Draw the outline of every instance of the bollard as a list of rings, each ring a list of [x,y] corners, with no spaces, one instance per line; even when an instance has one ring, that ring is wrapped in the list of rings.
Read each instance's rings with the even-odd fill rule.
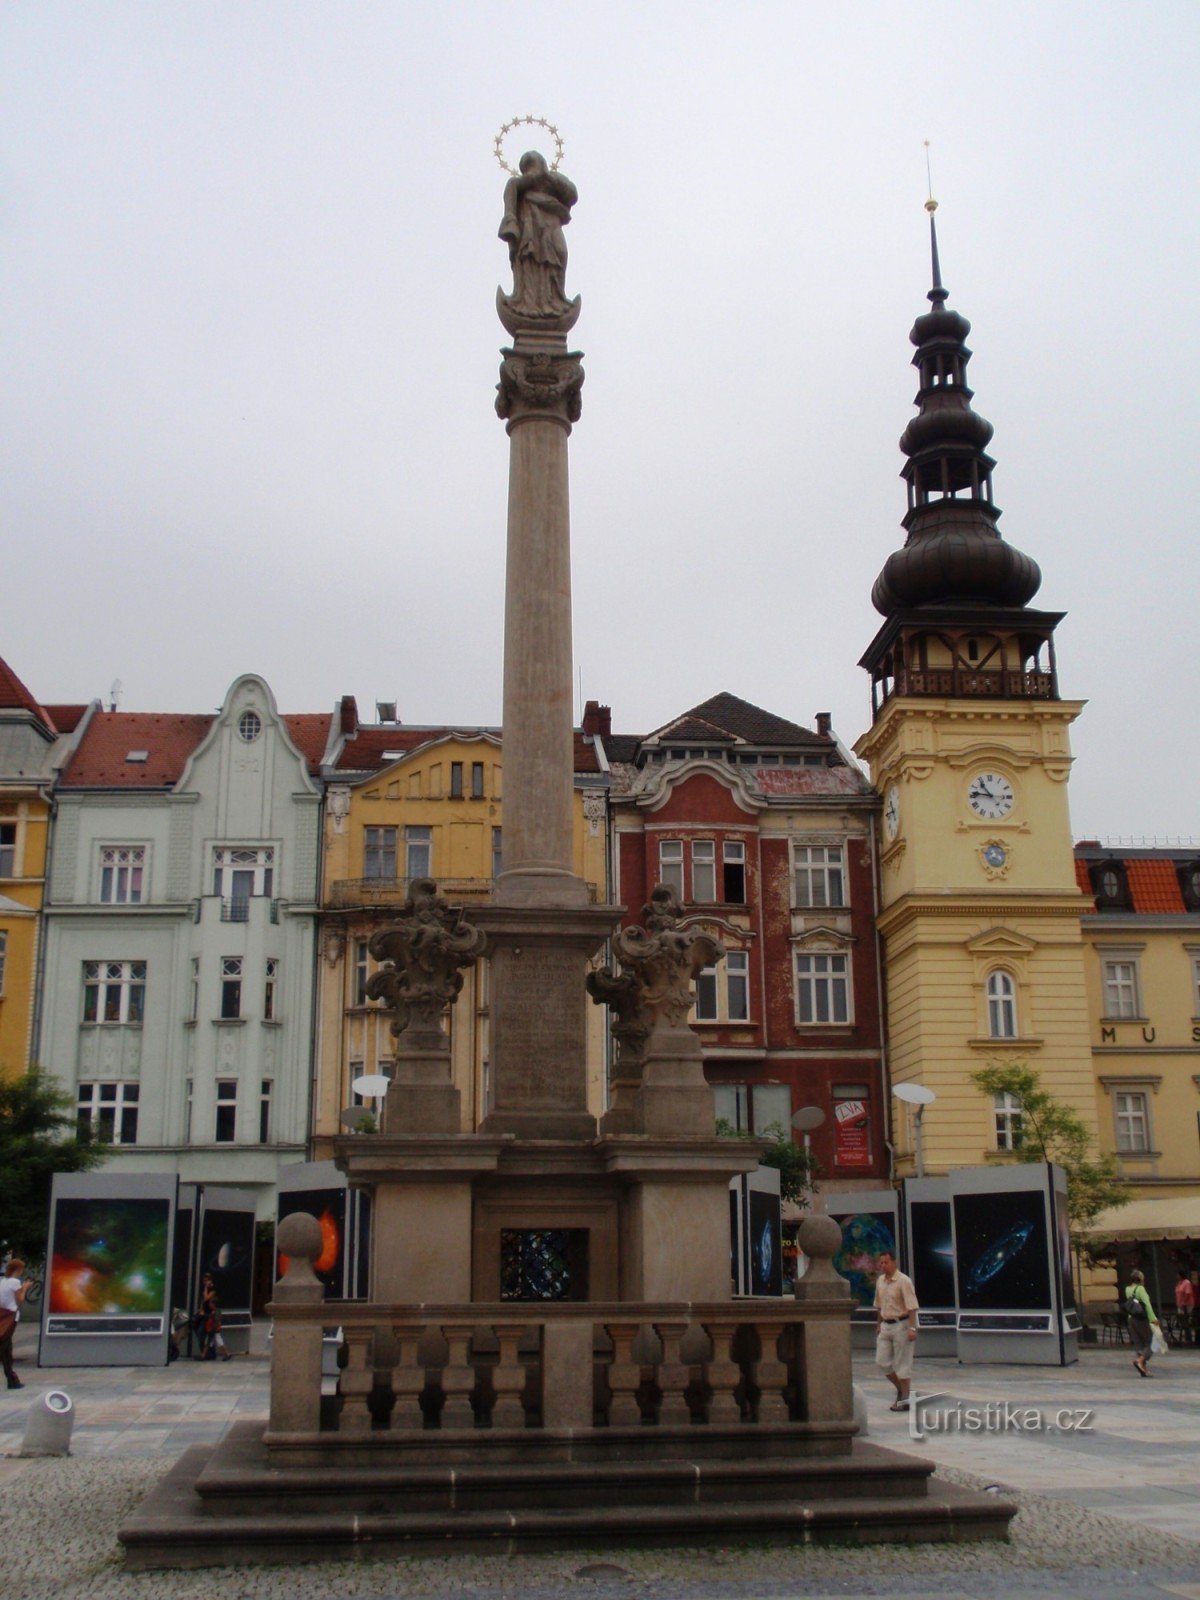
[[[63,1390],[50,1390],[30,1407],[21,1447],[18,1453],[20,1457],[68,1456],[74,1417],[73,1401]]]

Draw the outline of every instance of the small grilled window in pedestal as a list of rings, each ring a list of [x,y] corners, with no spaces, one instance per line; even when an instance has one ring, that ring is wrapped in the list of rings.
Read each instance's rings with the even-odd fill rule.
[[[501,1261],[501,1299],[505,1301],[586,1301],[588,1297],[588,1229],[502,1229],[500,1239]]]

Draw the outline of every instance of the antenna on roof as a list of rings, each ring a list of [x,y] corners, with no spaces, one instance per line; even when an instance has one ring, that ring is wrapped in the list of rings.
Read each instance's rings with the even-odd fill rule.
[[[109,705],[108,709],[112,712],[116,712],[119,708],[120,701],[123,693],[123,682],[118,678],[113,681],[109,693]]]

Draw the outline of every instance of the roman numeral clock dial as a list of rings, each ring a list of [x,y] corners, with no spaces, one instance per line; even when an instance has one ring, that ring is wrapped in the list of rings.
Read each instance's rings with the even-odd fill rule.
[[[1012,786],[1006,778],[993,772],[985,772],[975,775],[970,781],[967,798],[972,811],[982,819],[992,821],[1004,819],[1012,811],[1015,797]]]

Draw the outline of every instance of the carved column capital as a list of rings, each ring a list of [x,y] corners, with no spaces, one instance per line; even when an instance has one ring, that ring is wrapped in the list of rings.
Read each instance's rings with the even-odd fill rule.
[[[554,421],[568,428],[581,417],[581,391],[584,380],[581,352],[503,349],[496,403],[497,415],[507,422],[509,432],[519,423],[536,418]]]
[[[423,1033],[440,1033],[440,1017],[457,998],[463,984],[462,969],[471,966],[487,945],[484,934],[465,920],[462,909],[452,907],[438,894],[435,880],[417,878],[410,887],[403,918],[372,935],[369,944],[370,953],[383,964],[367,983],[367,997],[380,1000],[393,1015],[392,1030],[398,1037],[414,1020]]]

